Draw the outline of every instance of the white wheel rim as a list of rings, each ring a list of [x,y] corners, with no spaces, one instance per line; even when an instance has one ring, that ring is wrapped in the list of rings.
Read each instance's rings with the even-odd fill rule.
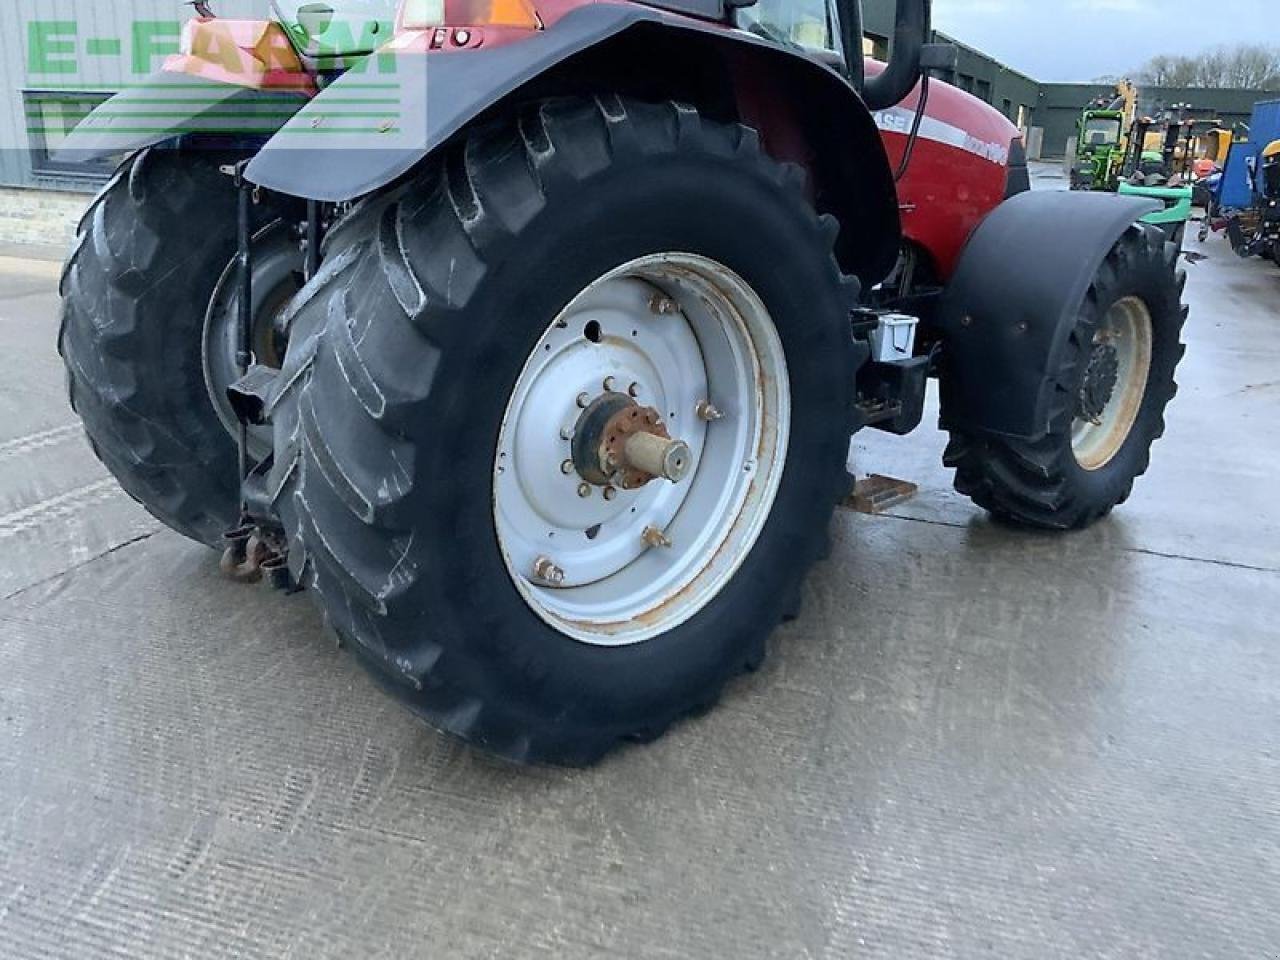
[[[1106,345],[1114,350],[1118,368],[1116,382],[1100,414],[1092,418],[1077,416],[1072,425],[1072,449],[1079,466],[1091,471],[1100,469],[1112,461],[1123,446],[1138,416],[1147,387],[1152,353],[1153,329],[1149,309],[1140,298],[1131,295],[1112,304],[1094,337],[1093,345]]]
[[[501,424],[494,464],[493,503],[499,543],[510,577],[529,606],[557,631],[589,644],[616,646],[637,643],[668,631],[692,617],[720,592],[752,549],[768,517],[782,477],[790,428],[790,387],[782,344],[766,308],[756,293],[731,270],[702,256],[665,252],[626,263],[587,286],[549,326],[530,355],[516,383]],[[688,474],[677,484],[658,478],[633,491],[615,490],[611,500],[598,485],[581,497],[582,477],[570,470],[572,433],[582,412],[580,396],[595,397],[607,389],[626,394],[633,385],[636,403],[657,408],[672,436],[686,441],[693,459]],[[661,531],[672,544],[658,547],[645,539],[645,530]],[[698,414],[702,403],[710,402],[723,416],[709,422]],[[549,561],[563,578],[553,587],[544,574]]]

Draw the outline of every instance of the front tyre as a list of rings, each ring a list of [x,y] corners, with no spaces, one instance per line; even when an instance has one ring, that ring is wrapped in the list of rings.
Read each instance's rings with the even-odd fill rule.
[[[727,679],[761,662],[767,636],[792,605],[804,575],[825,547],[827,524],[844,486],[854,369],[847,315],[854,291],[831,256],[836,224],[812,211],[798,171],[770,160],[749,127],[708,122],[691,108],[607,99],[542,103],[515,122],[478,129],[388,205],[366,212],[325,291],[301,298],[303,314],[325,319],[306,372],[279,403],[277,454],[290,449],[277,502],[291,539],[291,564],[318,597],[330,621],[393,690],[435,725],[516,760],[589,763],[621,740],[655,738],[679,717],[712,704]]]
[[[955,471],[955,488],[993,514],[1027,526],[1057,530],[1082,528],[1102,517],[1129,497],[1135,479],[1147,470],[1152,443],[1164,433],[1164,409],[1176,393],[1175,370],[1185,350],[1179,338],[1188,310],[1180,302],[1186,274],[1177,267],[1178,247],[1156,229],[1135,224],[1121,237],[1104,261],[1080,305],[1076,323],[1057,369],[1047,371],[1054,397],[1047,433],[1034,441],[953,431],[944,459]]]
[[[126,491],[164,524],[192,539],[215,547],[238,522],[240,485],[234,420],[223,392],[235,375],[237,276],[232,263],[237,245],[237,203],[232,180],[218,169],[224,154],[152,147],[130,158],[96,199],[80,225],[76,246],[64,271],[61,289],[63,300],[59,348],[65,364],[71,405],[80,417],[94,451]],[[278,221],[255,239],[255,262],[267,268],[255,276],[253,313],[259,361],[271,363],[270,318],[296,290],[300,256]],[[279,211],[265,203],[254,210],[258,225],[271,222]],[[270,437],[251,438],[251,452],[260,457],[270,451]]]

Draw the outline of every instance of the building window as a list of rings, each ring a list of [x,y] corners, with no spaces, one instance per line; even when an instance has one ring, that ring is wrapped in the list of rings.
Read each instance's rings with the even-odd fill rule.
[[[880,61],[887,61],[889,57],[889,38],[871,33],[864,33],[863,48],[864,55]]]
[[[95,108],[109,97],[108,93],[49,91],[23,91],[25,116],[30,146],[32,172],[38,176],[102,179],[110,176],[117,166],[120,157],[109,157],[92,161],[72,161],[55,159],[55,154],[72,129]]]

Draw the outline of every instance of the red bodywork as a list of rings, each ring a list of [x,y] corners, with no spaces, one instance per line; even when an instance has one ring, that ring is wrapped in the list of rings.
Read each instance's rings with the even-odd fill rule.
[[[948,84],[932,80],[924,120],[908,171],[897,187],[904,237],[928,253],[940,280],[949,278],[973,229],[1007,196],[1011,144],[1022,135],[1016,126],[988,104]],[[892,164],[898,169],[919,98],[918,90],[903,103],[875,115]]]
[[[897,187],[904,237],[925,253],[938,280],[945,281],[953,271],[971,231],[1007,196],[1010,146],[1021,134],[1011,122],[987,104],[943,82],[933,81],[919,138],[908,171]],[[183,53],[170,58],[163,69],[256,88],[291,89],[313,94],[316,88],[278,25],[260,22],[198,19],[188,25]],[[741,116],[762,130],[767,148],[781,159],[807,164],[811,161],[793,114],[795,105],[783,102],[765,77],[731,63]],[[516,42],[530,36],[527,28],[451,22],[448,26],[411,30],[399,26],[389,47],[402,54],[449,55]],[[904,102],[875,115],[892,166],[899,167],[919,98],[918,90]],[[535,0],[538,17],[547,30],[568,12],[584,4],[612,0]],[[868,60],[867,75],[879,74],[885,65]],[[477,9],[484,4],[468,2],[463,9]]]

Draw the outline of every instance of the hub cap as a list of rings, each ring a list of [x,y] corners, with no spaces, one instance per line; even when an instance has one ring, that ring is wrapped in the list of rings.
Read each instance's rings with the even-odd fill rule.
[[[633,644],[674,628],[710,602],[739,567],[763,528],[781,480],[790,424],[789,384],[782,346],[765,306],[746,283],[721,264],[695,255],[670,253],[635,260],[594,281],[557,317],[538,342],[517,381],[500,429],[494,467],[494,509],[499,541],[510,576],[530,607],[557,630],[584,642],[603,645]]]
[[[1126,297],[1112,305],[1092,341],[1087,366],[1076,404],[1076,415],[1072,429],[1072,448],[1077,461],[1085,470],[1097,470],[1109,464],[1123,446],[1138,416],[1148,381],[1152,351],[1152,323],[1147,305],[1139,297]]]

